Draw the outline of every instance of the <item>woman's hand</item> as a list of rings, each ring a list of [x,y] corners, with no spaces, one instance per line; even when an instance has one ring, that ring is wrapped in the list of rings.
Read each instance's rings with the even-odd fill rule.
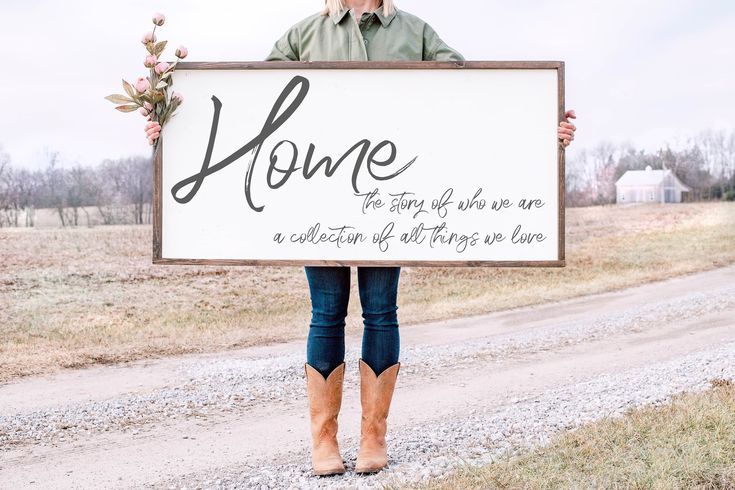
[[[558,138],[560,139],[563,146],[565,149],[572,142],[576,130],[576,126],[568,121],[568,118],[576,119],[576,115],[574,110],[570,110],[565,112],[565,121],[560,122],[558,130]]]
[[[161,127],[159,123],[151,120],[150,114],[147,118],[148,122],[146,124],[144,128],[149,144],[153,145],[155,140],[160,136]]]

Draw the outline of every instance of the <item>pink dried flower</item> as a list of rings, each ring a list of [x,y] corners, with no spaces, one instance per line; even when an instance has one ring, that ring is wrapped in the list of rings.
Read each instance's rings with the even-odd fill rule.
[[[156,37],[154,33],[152,32],[148,32],[146,33],[145,33],[141,41],[144,45],[151,43],[156,41]]]
[[[167,62],[163,61],[165,62],[160,62],[155,65],[155,72],[160,75],[164,73],[168,69],[170,65]]]
[[[147,91],[150,87],[150,83],[147,78],[141,77],[139,77],[136,81],[134,85],[135,89],[140,93],[143,93]]]
[[[142,36],[141,40],[147,52],[144,59],[144,66],[150,70],[147,75],[139,77],[131,84],[123,79],[123,86],[128,96],[116,94],[105,97],[108,101],[118,104],[125,103],[121,105],[116,105],[116,109],[121,112],[138,112],[149,120],[155,119],[162,128],[184,100],[181,94],[170,89],[171,80],[165,80],[172,74],[177,63],[188,56],[188,49],[181,45],[176,49],[176,61],[172,63],[159,60],[165,48],[166,41],[157,42],[156,29],[167,21],[165,15],[157,12],[151,18],[154,25],[153,29]],[[155,140],[154,146],[159,140]]]

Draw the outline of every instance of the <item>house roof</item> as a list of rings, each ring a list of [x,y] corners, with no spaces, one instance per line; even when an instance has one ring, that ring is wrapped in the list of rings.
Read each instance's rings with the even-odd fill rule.
[[[645,170],[628,170],[616,181],[615,185],[636,186],[651,186],[660,184],[668,173],[671,173],[678,184],[686,191],[690,190],[689,187],[682,183],[670,169],[660,169],[654,170],[648,165]]]
[[[639,185],[643,186],[660,184],[669,170],[652,170],[649,165],[645,170],[627,170],[616,182],[617,185]]]

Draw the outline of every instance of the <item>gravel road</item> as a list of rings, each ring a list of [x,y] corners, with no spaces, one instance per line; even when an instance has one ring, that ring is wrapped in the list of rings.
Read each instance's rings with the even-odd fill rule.
[[[303,368],[305,345],[302,341],[209,355],[198,355],[63,372],[56,375],[26,379],[0,387],[0,481],[12,488],[378,488],[388,483],[415,482],[445,474],[461,461],[482,464],[503,453],[546,442],[550,435],[606,415],[616,415],[635,405],[664,402],[677,392],[705,389],[713,379],[735,377],[735,267],[728,267],[618,291],[476,317],[402,328],[401,370],[389,421],[389,468],[374,476],[346,475],[324,478],[310,476],[307,406]],[[348,470],[354,467],[359,431],[358,337],[348,339],[344,403],[340,419],[340,443]]]

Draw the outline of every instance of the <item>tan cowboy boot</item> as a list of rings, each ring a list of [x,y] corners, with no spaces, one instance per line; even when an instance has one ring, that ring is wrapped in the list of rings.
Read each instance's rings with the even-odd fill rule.
[[[325,379],[321,373],[306,362],[305,371],[306,375],[312,438],[312,467],[315,475],[326,475],[341,474],[345,472],[344,463],[339,451],[337,439],[338,421],[338,416],[341,406],[345,363],[341,362]]]
[[[361,383],[360,388],[362,410],[361,423],[361,437],[355,470],[356,473],[370,473],[379,471],[387,465],[387,451],[385,439],[387,428],[387,419],[397,377],[400,366],[400,362],[386,368],[378,377],[367,363],[360,359],[359,364]]]

